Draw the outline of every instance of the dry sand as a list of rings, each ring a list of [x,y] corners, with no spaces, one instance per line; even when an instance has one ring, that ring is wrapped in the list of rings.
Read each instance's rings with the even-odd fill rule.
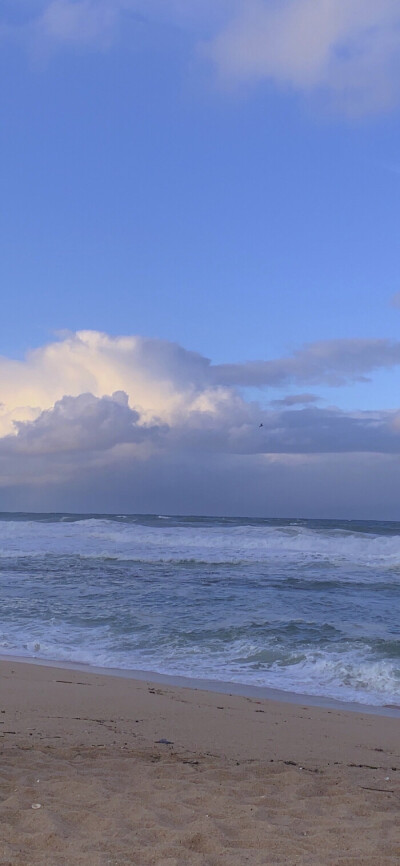
[[[2,661],[0,707],[1,766],[0,771],[0,864],[14,866],[178,866],[237,866],[241,864],[307,866],[400,866],[400,719],[246,698],[44,666]]]

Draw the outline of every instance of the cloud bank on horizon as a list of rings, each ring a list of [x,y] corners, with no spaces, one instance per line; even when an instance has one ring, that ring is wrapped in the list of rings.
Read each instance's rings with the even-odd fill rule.
[[[351,412],[315,406],[317,395],[304,392],[273,400],[271,390],[287,386],[343,384],[368,377],[374,370],[400,367],[400,344],[384,340],[335,340],[308,345],[286,358],[239,364],[214,365],[204,356],[167,341],[136,336],[113,337],[103,333],[84,331],[67,335],[30,353],[23,362],[0,358],[1,401],[0,414],[0,497],[4,509],[19,502],[18,492],[41,510],[40,502],[65,511],[65,502],[84,502],[79,510],[111,510],[129,480],[131,486],[123,492],[121,507],[131,503],[129,510],[156,510],[160,496],[165,510],[197,510],[195,504],[205,476],[210,475],[203,508],[209,511],[216,499],[227,513],[235,506],[230,486],[242,491],[242,509],[253,495],[255,511],[271,509],[260,493],[260,479],[268,486],[271,471],[277,485],[281,473],[329,476],[333,465],[347,466],[346,473],[365,467],[367,458],[387,470],[389,460],[398,468],[400,451],[400,412]],[[264,406],[247,396],[247,386],[268,386],[269,403]],[[101,506],[93,509],[92,496]],[[153,502],[156,508],[144,507]]]
[[[31,43],[54,48],[75,46],[105,51],[118,42],[127,22],[134,22],[139,27],[155,20],[187,30],[194,43],[195,53],[212,64],[220,81],[227,84],[267,82],[305,95],[322,94],[347,115],[360,115],[387,110],[398,101],[400,94],[400,0],[308,0],[221,0],[213,4],[207,0],[145,0],[40,0],[34,5],[24,3],[16,19],[15,13],[3,14],[0,32],[6,36],[28,38]]]

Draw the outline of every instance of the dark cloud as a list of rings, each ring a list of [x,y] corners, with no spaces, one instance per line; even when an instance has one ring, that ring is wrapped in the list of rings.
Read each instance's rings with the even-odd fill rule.
[[[264,452],[269,453],[306,454],[364,452],[400,454],[400,430],[398,426],[398,415],[394,413],[346,413],[338,410],[313,408],[294,411],[286,411],[266,416],[264,425],[260,432],[265,434]]]
[[[19,485],[5,485],[0,492],[2,510],[69,511],[73,512],[242,515],[247,516],[383,519],[399,519],[400,460],[392,455],[350,454],[311,456],[305,459],[234,455],[201,455],[195,462],[183,454],[171,456],[167,462],[162,455],[156,455],[149,461],[122,460],[103,467],[102,472],[84,465],[75,476],[52,481],[44,477],[34,485],[22,477]]]
[[[261,422],[263,426],[246,423],[229,428],[226,438],[226,450],[234,453],[299,454],[344,453],[349,452],[400,453],[400,431],[397,425],[398,416],[394,413],[345,413],[338,410],[327,410],[314,407],[295,411],[269,412],[263,413]]]

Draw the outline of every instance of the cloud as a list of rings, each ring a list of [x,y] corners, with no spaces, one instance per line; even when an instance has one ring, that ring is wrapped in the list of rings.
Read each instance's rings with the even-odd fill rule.
[[[399,96],[400,42],[400,6],[398,0],[324,0],[241,0],[234,15],[224,28],[209,44],[208,53],[216,65],[222,78],[229,81],[268,81],[303,93],[322,92],[350,113],[362,113],[384,109],[391,105]]]
[[[184,423],[203,430],[217,417],[242,423],[251,416],[255,424],[260,412],[259,406],[244,399],[236,387],[280,387],[290,385],[300,387],[310,384],[338,386],[357,381],[367,381],[367,375],[378,369],[390,369],[400,365],[400,341],[351,339],[322,341],[306,345],[290,355],[275,359],[213,365],[210,359],[168,341],[137,336],[112,337],[92,330],[61,335],[59,339],[29,353],[25,360],[18,361],[0,357],[0,436],[15,432],[15,422],[32,422],[66,396],[73,397],[91,393],[96,399],[122,390],[129,396],[129,406],[140,414],[140,423],[147,425],[167,424],[176,427]],[[302,394],[285,399],[285,404],[310,402],[313,395]]]
[[[128,406],[128,397],[122,390],[111,395],[99,398],[87,393],[75,397],[65,396],[54,404],[53,408],[42,412],[34,421],[15,422],[16,435],[10,435],[0,439],[0,448],[3,452],[45,454],[75,451],[94,451],[110,449],[121,443],[137,443],[157,438],[161,428],[157,426],[138,425],[140,414]]]
[[[273,411],[256,409],[256,405],[243,403],[239,411],[224,411],[210,416],[206,419],[190,418],[170,429],[165,445],[172,451],[185,451],[193,454],[210,453],[254,455],[258,454],[273,455],[303,455],[351,453],[373,453],[400,454],[400,412],[343,412],[338,409],[320,409],[315,407],[296,410]]]
[[[145,443],[155,450],[169,452],[245,454],[268,453],[302,454],[328,452],[365,451],[396,453],[399,449],[399,414],[382,412],[344,413],[337,409],[320,409],[306,405],[319,399],[314,394],[302,393],[275,401],[275,408],[263,409],[237,390],[236,386],[300,384],[306,381],[342,384],[378,367],[400,365],[400,345],[383,340],[343,340],[314,343],[286,358],[240,364],[212,365],[209,359],[167,341],[142,337],[113,337],[93,331],[83,331],[63,337],[29,354],[26,361],[0,360],[3,437],[0,441],[1,453],[50,454],[61,452],[107,451],[119,446]]]
[[[128,397],[122,390],[109,395],[98,398],[88,392],[75,397],[65,396],[50,409],[42,411],[34,421],[14,422],[14,434],[9,434],[0,438],[0,487],[23,484],[63,483],[82,474],[101,472],[118,462],[128,459],[130,464],[137,459],[144,461],[159,448],[163,438],[168,431],[168,425],[148,425],[142,423],[139,413],[129,406]]]
[[[268,385],[274,387],[292,383],[297,385],[318,384],[326,384],[332,386],[340,386],[352,381],[367,381],[367,374],[382,368],[390,369],[400,364],[400,342],[383,339],[340,339],[315,342],[295,351],[292,356],[275,360],[255,361],[239,364],[225,364],[212,367],[212,371],[215,381],[226,385],[259,386]]]
[[[34,420],[43,410],[50,408],[65,395],[76,397],[84,393],[90,393],[97,397],[117,391],[126,391],[144,423],[152,423],[162,417],[165,423],[178,414],[199,408],[204,410],[222,395],[223,390],[207,382],[209,361],[201,356],[172,343],[140,337],[112,337],[98,332],[82,331],[65,335],[57,341],[29,353],[23,362],[0,358],[0,399],[4,406],[0,408],[0,434],[13,432],[13,422]]]
[[[218,453],[231,454],[303,454],[361,452],[400,453],[400,412],[343,412],[334,408],[327,409],[311,408],[277,411],[261,409],[255,402],[247,402],[233,392],[225,395],[225,399],[215,403],[212,410],[180,412],[172,424],[143,424],[138,412],[129,406],[128,397],[124,392],[116,392],[110,396],[96,397],[91,394],[82,394],[77,397],[66,396],[56,402],[53,408],[42,411],[35,421],[14,422],[15,432],[0,439],[0,455],[54,455],[81,452],[108,452],[120,446],[150,445],[151,449],[125,448],[121,453],[148,457],[149,453],[182,454]]]
[[[79,46],[101,51],[111,48],[126,30],[125,23],[133,19],[153,25],[178,26],[192,43],[193,51],[212,63],[220,80],[231,83],[265,81],[306,95],[320,94],[348,114],[363,114],[387,109],[397,101],[400,93],[400,0],[264,0],[191,0],[37,0],[34,4],[21,1],[16,12],[16,3],[5,7],[0,22],[0,34],[11,36],[26,31],[34,39],[49,46]]]
[[[322,474],[335,460],[351,458],[361,466],[363,453],[373,460],[397,460],[400,453],[400,412],[348,412],[311,405],[318,396],[304,392],[282,398],[264,409],[236,386],[268,380],[278,385],[283,381],[300,382],[303,378],[321,381],[343,381],[379,364],[399,364],[399,347],[386,341],[334,341],[309,345],[288,357],[257,363],[255,380],[252,364],[214,366],[208,358],[170,342],[136,336],[114,337],[96,332],[84,331],[63,335],[56,341],[29,353],[23,362],[0,358],[0,411],[3,423],[0,439],[0,507],[57,507],[61,511],[74,502],[74,509],[93,508],[93,496],[105,511],[130,500],[132,510],[147,510],[151,502],[169,510],[188,510],[199,514],[199,501],[208,502],[207,510],[215,513],[212,502],[226,503],[220,510],[231,513],[239,494],[232,494],[233,485],[256,485],[282,472],[287,482],[291,471],[300,479],[300,466],[307,466],[314,479],[316,460]],[[258,491],[255,499],[259,503],[263,500]],[[244,513],[243,508],[235,507],[236,513]],[[83,497],[79,506],[78,489]]]
[[[286,411],[270,415],[266,420],[265,437],[266,435],[265,449],[267,453],[308,454],[364,452],[374,453],[389,453],[400,454],[400,413],[370,412],[349,413],[334,409],[319,409],[314,407],[295,411]]]

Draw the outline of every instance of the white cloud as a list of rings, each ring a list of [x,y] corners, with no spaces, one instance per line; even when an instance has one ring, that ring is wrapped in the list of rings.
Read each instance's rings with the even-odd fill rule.
[[[128,395],[130,408],[140,414],[140,424],[155,425],[160,423],[200,431],[214,426],[214,418],[222,418],[230,427],[258,417],[260,410],[257,404],[246,402],[236,391],[236,386],[261,386],[278,387],[289,384],[301,386],[308,383],[338,385],[365,379],[374,369],[400,367],[400,341],[351,339],[323,341],[307,345],[295,351],[291,356],[236,364],[212,365],[208,358],[167,341],[136,336],[113,337],[91,330],[64,335],[58,340],[33,351],[22,362],[0,357],[0,437],[15,432],[15,422],[32,422],[66,396],[75,398],[88,393],[98,399],[122,390]],[[316,395],[301,394],[290,397],[289,403],[310,402]],[[57,411],[61,414],[61,404]]]
[[[139,337],[112,337],[97,332],[83,331],[62,338],[30,353],[23,362],[0,358],[0,401],[4,404],[0,409],[0,435],[13,431],[13,422],[31,420],[66,395],[76,397],[83,393],[91,393],[96,397],[122,390],[126,392],[145,423],[156,422],[161,416],[166,423],[180,412],[203,408],[217,400],[223,390],[211,385],[206,388],[208,360],[171,343]]]
[[[114,337],[99,332],[83,331],[67,335],[30,353],[24,361],[12,361],[0,357],[0,419],[2,423],[0,445],[7,451],[42,454],[63,451],[105,451],[124,444],[145,442],[169,451],[179,450],[233,453],[308,453],[324,451],[395,451],[399,449],[397,416],[392,413],[343,413],[336,409],[292,408],[314,402],[317,395],[301,393],[275,401],[275,409],[262,410],[256,402],[247,400],[236,390],[236,386],[300,384],[305,382],[339,384],[362,378],[374,368],[400,366],[400,344],[382,340],[339,340],[310,344],[286,358],[238,364],[212,365],[209,359],[167,341],[136,336]]]
[[[344,109],[353,113],[363,113],[387,108],[399,96],[400,42],[400,0],[296,0],[242,0],[237,12],[210,44],[207,50],[224,80],[259,81],[265,80],[306,93],[322,91]]]
[[[103,50],[115,44],[125,28],[125,21],[136,19],[150,24],[178,26],[186,31],[195,52],[200,46],[200,54],[213,63],[221,80],[232,83],[265,81],[306,94],[319,93],[347,113],[360,114],[388,109],[400,96],[400,0],[270,0],[167,0],[38,0],[33,4],[25,3],[21,14],[0,13],[0,34],[11,36],[24,31],[48,46],[77,46]]]
[[[127,508],[131,510],[157,510],[157,501],[166,510],[212,511],[244,513],[238,491],[252,487],[258,511],[261,507],[260,479],[271,482],[283,471],[287,487],[291,471],[303,484],[305,467],[315,481],[319,471],[331,476],[334,457],[360,466],[361,454],[369,454],[386,471],[384,457],[396,461],[400,452],[400,412],[343,412],[337,409],[297,408],[316,399],[314,394],[300,393],[276,402],[274,408],[264,409],[238,392],[234,383],[254,382],[246,364],[213,366],[207,358],[166,341],[136,337],[112,337],[106,334],[85,331],[68,335],[29,354],[24,362],[0,358],[0,409],[3,425],[0,435],[0,500],[3,508],[69,508],[104,510]],[[324,381],[358,374],[379,364],[400,364],[397,344],[375,341],[333,341],[309,346],[287,358],[258,362],[257,375],[278,385],[290,379],[300,385],[302,378]]]

